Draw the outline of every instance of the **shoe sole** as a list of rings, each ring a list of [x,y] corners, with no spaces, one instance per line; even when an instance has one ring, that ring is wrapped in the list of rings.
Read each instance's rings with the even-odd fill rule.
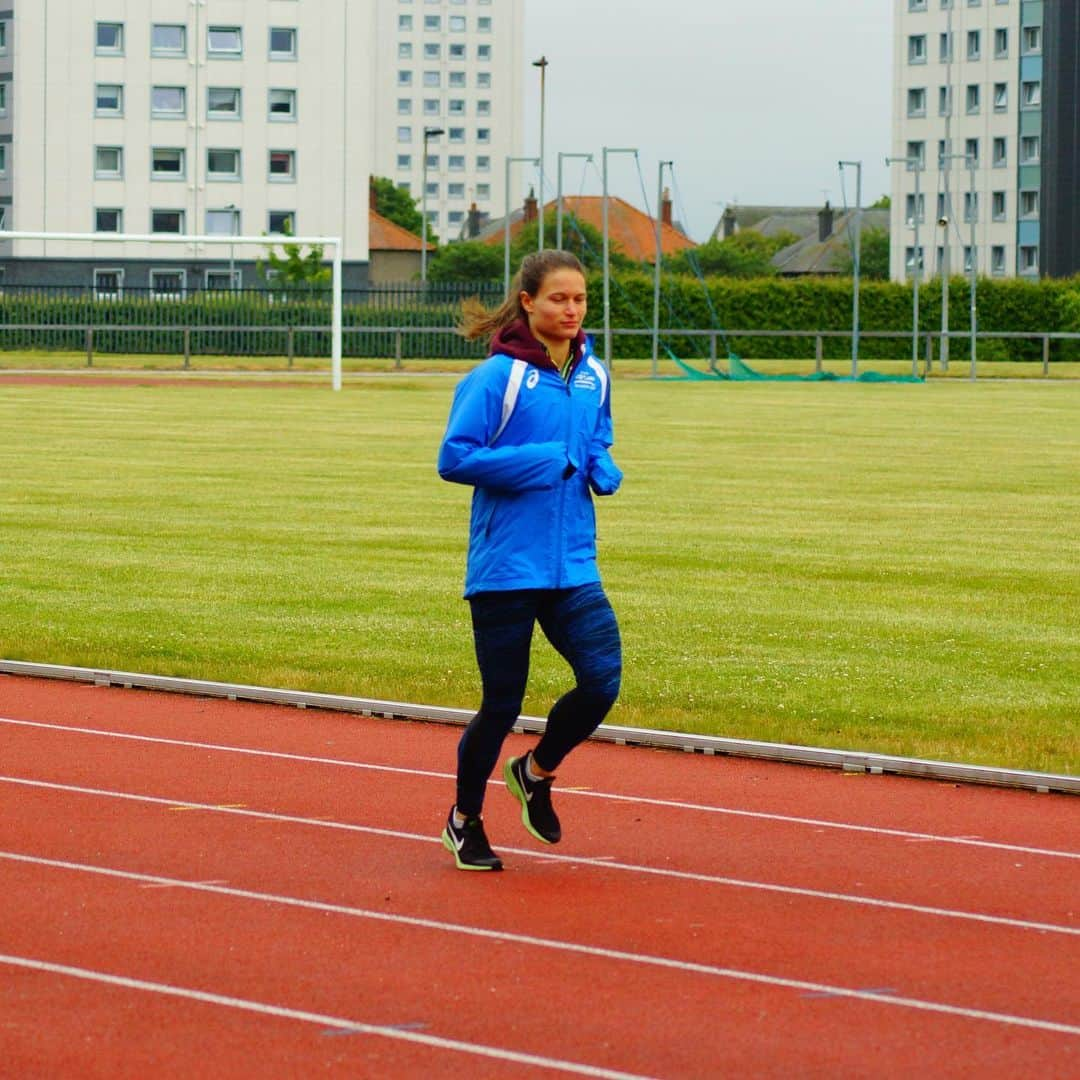
[[[553,840],[542,835],[532,824],[528,813],[528,800],[526,795],[517,779],[512,767],[514,762],[520,759],[511,758],[505,764],[503,773],[507,788],[511,795],[518,800],[522,807],[521,816],[522,822],[529,833],[540,842],[549,845],[555,844],[558,840]]]
[[[454,857],[457,868],[466,871],[478,871],[483,872],[502,871],[502,865],[500,861],[497,865],[484,866],[486,865],[475,865],[466,863],[461,860],[455,844],[449,834],[448,830],[444,827],[441,837],[443,845]]]

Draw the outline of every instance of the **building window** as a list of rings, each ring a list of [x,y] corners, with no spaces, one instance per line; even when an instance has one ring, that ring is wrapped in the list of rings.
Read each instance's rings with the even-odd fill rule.
[[[411,43],[403,42],[398,44],[398,60],[411,60],[413,55],[413,47]]]
[[[187,51],[186,42],[186,26],[175,24],[153,24],[151,30],[151,55],[156,56],[186,56]]]
[[[408,87],[413,85],[413,71],[406,69],[400,69],[397,74],[397,85],[403,87]]]
[[[293,28],[271,27],[269,33],[269,54],[271,59],[278,60],[297,60],[297,30]]]
[[[95,178],[102,179],[120,178],[123,174],[123,150],[119,147],[97,146],[95,150]]]
[[[94,231],[104,233],[122,233],[122,210],[118,208],[96,208],[95,213],[95,222]]]
[[[450,99],[448,102],[448,114],[452,116],[461,116],[465,115],[465,101],[462,99]]]
[[[952,35],[945,32],[939,33],[939,62],[949,62],[952,58]]]
[[[490,45],[482,44],[477,46],[477,60],[482,61],[490,61],[492,57],[492,48]]]
[[[912,245],[905,248],[905,270],[908,275],[913,274],[915,269],[915,249]],[[922,270],[924,263],[924,249],[920,244],[919,251],[919,269]]]
[[[978,167],[980,159],[980,150],[978,138],[965,139],[965,166],[970,165]]]
[[[239,180],[241,173],[241,154],[239,149],[207,149],[207,179],[222,180]]]
[[[1025,109],[1037,108],[1041,106],[1041,81],[1036,80],[1032,81],[1026,81],[1021,83],[1021,107]]]
[[[412,115],[413,107],[413,103],[411,99],[405,98],[399,98],[397,101],[397,115]]]
[[[102,116],[123,116],[123,86],[119,84],[97,84],[95,96],[95,115]]]
[[[1040,160],[1041,141],[1039,136],[1022,136],[1020,143],[1020,164],[1038,164]]]
[[[994,245],[991,249],[991,271],[993,275],[1004,275],[1005,271],[1005,247],[1002,245]]]
[[[269,150],[269,176],[270,180],[287,181],[295,180],[296,172],[296,154],[294,150]]]
[[[972,30],[967,32],[966,43],[966,56],[969,61],[977,60],[981,58],[981,31],[977,30]]]
[[[481,183],[476,185],[476,196],[478,200],[485,201],[490,199],[491,186],[487,183]]]
[[[93,269],[93,284],[95,299],[118,299],[122,297],[124,273],[123,269]]]
[[[993,137],[992,148],[992,165],[996,168],[1001,168],[1007,166],[1007,137]]]
[[[295,235],[295,211],[271,210],[268,214],[268,233],[276,235]]]
[[[1028,274],[1033,274],[1038,273],[1039,268],[1038,251],[1038,247],[1033,245],[1025,245],[1020,247],[1019,252],[1019,268],[1021,273]]]
[[[0,55],[6,55],[8,51],[7,22],[0,20]]]
[[[156,209],[151,211],[151,232],[156,233],[180,234],[184,233],[184,210],[162,210]]]
[[[457,16],[451,15],[448,20],[448,28],[450,32],[465,32],[466,28],[466,21],[464,16]]]
[[[1021,47],[1023,55],[1029,55],[1041,53],[1042,30],[1041,26],[1026,26],[1022,28],[1022,43]]]
[[[465,140],[465,129],[461,127],[452,127],[448,129],[448,141],[451,143],[463,143]]]
[[[490,100],[484,99],[479,99],[476,104],[476,108],[477,116],[489,116],[491,113],[491,104]]]
[[[185,151],[181,148],[160,148],[156,147],[152,149],[151,174],[154,179],[183,179],[185,175]]]
[[[490,33],[492,29],[492,18],[490,17],[481,16],[476,19],[476,28],[479,33]]]
[[[182,299],[186,291],[186,272],[182,269],[150,270],[150,295],[156,299]]]
[[[908,11],[912,12],[925,11],[927,10],[927,0],[908,0]]]
[[[424,18],[424,30],[428,32],[441,32],[441,16],[435,15],[426,15]]]
[[[223,209],[207,209],[206,214],[206,235],[231,235],[236,236],[241,235],[240,222],[240,210],[234,207],[227,207]]]
[[[240,290],[242,282],[240,270],[207,270],[205,274],[205,291],[218,292]]]
[[[409,126],[399,126],[397,129],[397,143],[412,143],[412,128]]]
[[[966,224],[979,221],[978,208],[978,193],[965,192],[963,206],[963,219]]]
[[[170,86],[153,86],[151,96],[152,116],[158,118],[184,118],[186,114],[186,91],[184,87]]]
[[[917,214],[917,219],[920,223],[925,221],[925,193],[920,193],[917,206],[914,194],[908,193],[905,198],[905,223],[910,226],[915,224]]]
[[[438,198],[439,194],[439,183],[434,181],[429,181],[425,186],[425,192],[428,198]]]
[[[413,18],[411,14],[398,15],[398,30],[404,32],[410,32],[413,28]]]
[[[274,120],[280,120],[292,121],[296,119],[296,111],[297,91],[293,89],[270,89],[269,94],[269,119]]]
[[[397,170],[411,170],[412,164],[412,159],[411,154],[399,154],[397,157]]]
[[[977,260],[977,248],[973,248],[969,245],[965,245],[963,249],[964,265],[963,269],[965,273],[970,274],[972,270],[975,260]]]
[[[965,103],[967,115],[973,115],[978,114],[980,110],[980,84],[969,84],[966,88]]]
[[[997,59],[1007,58],[1008,54],[1008,41],[1009,33],[1007,28],[1001,27],[994,30],[994,54]]]
[[[455,71],[448,74],[448,86],[451,88],[465,88],[466,84],[466,76],[464,71]]]
[[[476,141],[481,144],[486,144],[490,142],[490,129],[485,127],[476,129]]]
[[[476,170],[479,172],[486,172],[490,171],[491,165],[490,160],[490,156],[486,155],[478,155],[476,159]]]
[[[460,171],[465,169],[465,158],[461,155],[449,155],[448,157],[447,166],[450,171]]]
[[[424,60],[439,60],[441,57],[441,45],[438,43],[424,43]]]
[[[996,222],[1001,222],[1007,220],[1007,211],[1006,192],[1001,190],[992,192],[992,219]]]
[[[436,71],[424,71],[423,76],[423,86],[429,88],[438,88],[441,84],[441,79],[440,72]]]
[[[915,164],[907,164],[907,170],[912,171],[925,168],[925,142],[921,140],[917,141],[908,141],[907,146],[906,157],[909,159],[915,159]]]
[[[219,58],[235,58],[242,56],[242,31],[240,27],[232,26],[210,26],[208,30],[207,49],[208,56]]]
[[[993,91],[993,107],[995,112],[1003,112],[1008,110],[1008,84],[1004,82],[999,82],[994,84]]]
[[[938,112],[939,116],[947,116],[951,114],[952,88],[947,86],[939,86],[939,97]]]
[[[449,183],[447,187],[447,197],[451,199],[463,199],[465,196],[465,187],[463,183]]]
[[[448,45],[448,56],[450,60],[466,60],[466,46],[462,43],[452,43]]]
[[[908,38],[908,64],[925,64],[927,59],[926,50],[926,34],[910,35]]]
[[[490,89],[492,84],[492,77],[490,72],[478,72],[476,86],[480,89]]]
[[[1040,194],[1038,190],[1021,190],[1019,197],[1019,214],[1022,219],[1038,219],[1040,211]]]
[[[8,111],[7,104],[7,88],[8,84],[5,82],[0,82],[0,116],[6,116]]]
[[[97,22],[95,26],[95,53],[99,55],[122,55],[124,50],[124,24],[112,22]]]

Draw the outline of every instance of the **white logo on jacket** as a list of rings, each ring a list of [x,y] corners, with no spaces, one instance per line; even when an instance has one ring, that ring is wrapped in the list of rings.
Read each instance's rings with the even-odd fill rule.
[[[531,390],[535,388],[539,381],[540,376],[539,371],[534,369],[527,378],[526,383],[527,388]]]
[[[597,389],[597,380],[593,373],[583,369],[578,371],[574,378],[573,385],[576,388],[591,390]]]

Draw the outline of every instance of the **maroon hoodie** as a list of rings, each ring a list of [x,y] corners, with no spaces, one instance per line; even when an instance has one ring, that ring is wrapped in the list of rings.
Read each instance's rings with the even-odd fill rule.
[[[490,355],[502,354],[528,362],[540,368],[545,368],[558,372],[559,368],[555,361],[551,358],[545,346],[533,336],[525,320],[518,319],[496,332],[491,341]],[[574,369],[586,351],[586,335],[580,330],[571,344],[572,362],[570,372]]]

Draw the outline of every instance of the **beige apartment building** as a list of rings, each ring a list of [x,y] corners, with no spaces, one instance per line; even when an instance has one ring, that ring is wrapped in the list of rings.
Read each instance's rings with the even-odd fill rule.
[[[342,236],[346,288],[365,281],[369,255],[368,186],[371,174],[390,176],[420,199],[424,125],[447,131],[428,140],[431,226],[444,237],[471,200],[492,199],[502,157],[520,136],[520,85],[508,68],[520,61],[521,0],[10,0],[0,0],[0,208],[8,230],[83,233]],[[18,240],[0,244],[0,266],[6,284],[94,285],[101,293],[144,287],[167,295],[199,288],[255,287],[259,246]]]

